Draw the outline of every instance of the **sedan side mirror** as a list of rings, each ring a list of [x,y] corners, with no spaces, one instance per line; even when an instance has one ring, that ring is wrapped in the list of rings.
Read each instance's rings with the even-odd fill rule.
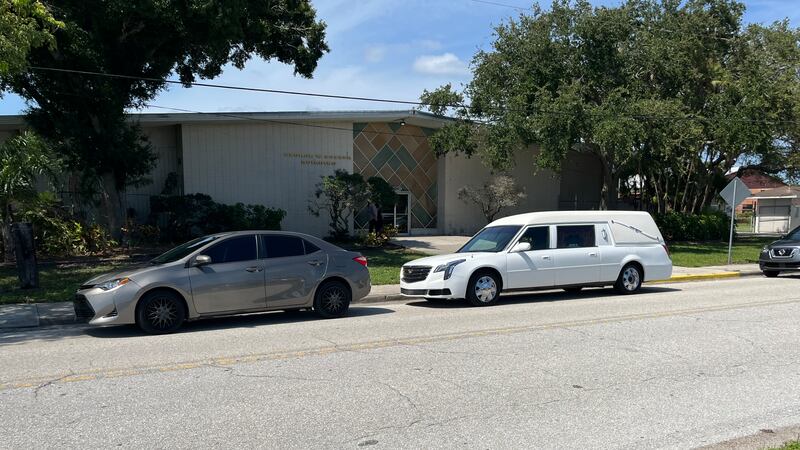
[[[204,255],[203,256],[202,254],[195,257],[194,264],[195,267],[200,267],[206,265],[211,264],[212,260],[210,256]]]
[[[520,242],[514,246],[511,251],[512,252],[524,252],[529,251],[533,248],[529,242]]]

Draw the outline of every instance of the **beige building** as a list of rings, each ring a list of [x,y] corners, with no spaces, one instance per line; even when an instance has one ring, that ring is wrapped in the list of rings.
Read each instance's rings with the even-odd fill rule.
[[[429,147],[428,136],[448,120],[417,111],[359,111],[355,112],[327,112],[168,114],[144,114],[132,116],[132,120],[138,121],[159,158],[148,185],[130,189],[126,195],[128,205],[142,222],[149,216],[149,197],[161,193],[168,176],[177,179],[180,194],[203,193],[222,203],[253,203],[287,210],[282,228],[322,236],[328,233],[328,218],[311,216],[308,207],[317,183],[336,169],[359,172],[366,178],[377,175],[388,181],[398,192],[399,203],[383,210],[384,222],[397,224],[402,232],[412,234],[472,234],[486,223],[479,209],[458,199],[457,190],[466,185],[480,186],[492,176],[477,158],[453,155],[437,158]],[[589,155],[571,154],[560,176],[548,171],[536,169],[533,162],[534,150],[518,153],[516,167],[511,173],[528,194],[522,204],[503,213],[569,209],[597,209],[602,175],[599,163]],[[0,142],[25,127],[21,116],[0,116]],[[364,227],[365,218],[356,217],[354,228]]]

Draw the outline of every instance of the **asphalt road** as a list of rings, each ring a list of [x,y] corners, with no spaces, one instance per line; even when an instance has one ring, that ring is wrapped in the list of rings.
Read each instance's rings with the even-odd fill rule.
[[[275,313],[190,323],[181,334],[145,337],[132,327],[92,328],[72,326],[0,333],[0,448],[82,447],[139,447],[399,448],[683,448],[706,445],[768,429],[800,425],[800,278],[748,279],[651,286],[634,296],[617,296],[606,290],[589,290],[577,295],[555,292],[509,297],[492,308],[472,308],[459,304],[433,305],[423,301],[355,306],[349,318],[318,321],[312,313]]]

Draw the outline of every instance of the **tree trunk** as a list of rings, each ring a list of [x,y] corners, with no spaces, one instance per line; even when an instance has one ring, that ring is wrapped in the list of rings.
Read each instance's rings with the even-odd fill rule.
[[[606,210],[613,209],[616,207],[617,193],[617,187],[615,183],[616,179],[610,168],[608,163],[606,161],[602,161],[602,184],[599,210]]]
[[[14,258],[14,249],[13,240],[10,229],[9,225],[4,222],[0,226],[0,233],[2,236],[3,247],[4,257],[4,262],[13,262]]]
[[[101,180],[102,184],[101,201],[109,233],[114,240],[121,242],[122,234],[122,228],[125,222],[125,216],[124,193],[117,189],[115,177],[113,173],[107,173],[102,175]]]
[[[33,228],[31,223],[15,223],[11,225],[11,233],[13,237],[17,269],[21,288],[26,289],[39,287],[39,280],[34,241]]]

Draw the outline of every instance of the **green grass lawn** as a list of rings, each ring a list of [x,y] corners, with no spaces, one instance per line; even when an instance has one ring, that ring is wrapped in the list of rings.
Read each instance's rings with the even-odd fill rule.
[[[705,242],[697,243],[678,242],[668,244],[674,266],[697,267],[727,264],[727,242]],[[749,263],[754,263],[758,261],[759,253],[763,246],[775,240],[775,238],[740,238],[734,240],[732,258],[734,264]]]
[[[800,441],[790,441],[792,442],[787,442],[787,443],[780,447],[775,448],[772,450],[800,450]]]
[[[0,304],[39,302],[50,302],[71,301],[78,286],[94,276],[113,270],[121,265],[108,263],[54,264],[41,264],[39,273],[40,281],[40,287],[36,289],[19,289],[16,269],[12,266],[0,267]]]

